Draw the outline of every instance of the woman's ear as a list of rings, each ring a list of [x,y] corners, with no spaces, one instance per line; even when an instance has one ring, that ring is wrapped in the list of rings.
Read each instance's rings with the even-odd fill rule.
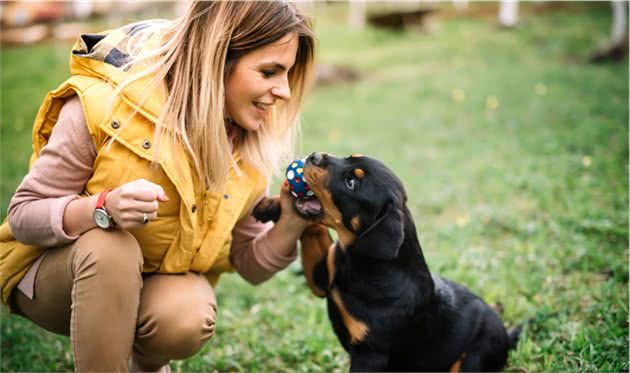
[[[404,237],[404,219],[402,211],[399,207],[392,202],[387,205],[374,223],[358,236],[354,241],[352,245],[352,251],[358,255],[365,256],[377,259],[393,259],[397,256]]]

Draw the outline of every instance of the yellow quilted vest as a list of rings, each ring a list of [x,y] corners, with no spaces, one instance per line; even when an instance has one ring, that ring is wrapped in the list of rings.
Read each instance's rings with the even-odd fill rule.
[[[234,156],[242,172],[240,176],[231,170],[229,180],[224,190],[215,194],[193,184],[193,172],[182,149],[162,146],[159,168],[151,167],[154,126],[165,96],[161,87],[149,87],[150,77],[135,82],[128,86],[116,100],[112,111],[108,111],[108,103],[114,89],[128,74],[107,58],[114,45],[125,37],[125,28],[98,35],[89,35],[88,46],[84,34],[75,45],[70,63],[72,76],[46,97],[36,117],[33,132],[33,150],[30,166],[37,160],[39,152],[47,142],[62,106],[69,97],[76,95],[80,98],[89,131],[97,150],[93,173],[82,194],[87,197],[108,188],[114,188],[131,181],[142,178],[162,186],[170,200],[160,204],[157,219],[142,227],[131,231],[143,249],[145,272],[178,273],[192,271],[206,274],[212,285],[216,284],[221,273],[232,269],[228,259],[232,238],[231,232],[237,221],[243,218],[251,206],[265,191],[268,181],[261,173],[241,160],[236,151]],[[33,263],[47,249],[21,244],[13,238],[7,220],[0,227],[0,285],[2,289],[2,301],[6,303],[11,292]],[[110,138],[118,134],[110,146]],[[98,46],[105,46],[105,54]]]

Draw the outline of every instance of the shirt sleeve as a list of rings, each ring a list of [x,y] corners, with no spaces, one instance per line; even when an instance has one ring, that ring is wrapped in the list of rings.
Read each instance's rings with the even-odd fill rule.
[[[82,107],[79,98],[75,96],[67,101],[63,106],[48,142],[42,149],[38,158],[20,184],[10,202],[8,212],[9,223],[14,237],[24,244],[46,247],[64,245],[76,240],[79,236],[68,236],[63,229],[63,217],[67,204],[78,198],[93,172],[93,166],[96,155],[96,149],[87,127]]]
[[[263,223],[256,220],[251,214],[252,210],[260,200],[259,198],[252,206],[246,217],[239,221],[233,230],[233,239],[230,254],[230,260],[233,266],[236,270],[244,279],[253,284],[258,284],[270,278],[277,272],[285,268],[297,258],[297,244],[290,252],[288,256],[278,253],[275,249],[278,245],[267,236],[269,231],[273,226],[273,222]]]

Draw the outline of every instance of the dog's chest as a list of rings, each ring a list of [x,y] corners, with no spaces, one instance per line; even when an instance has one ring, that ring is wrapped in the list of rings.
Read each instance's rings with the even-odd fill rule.
[[[412,291],[401,274],[388,268],[385,264],[359,260],[347,254],[337,246],[334,251],[329,252],[327,263],[330,287],[327,294],[330,317],[336,333],[345,346],[363,342],[375,327],[382,328],[386,325],[393,325],[397,323],[396,318],[409,313],[413,307],[412,303],[413,296],[404,293]]]
[[[357,272],[351,257],[346,254],[339,244],[332,246],[328,254],[326,263],[329,287],[327,293],[329,314],[334,330],[345,348],[363,342],[369,333],[369,319],[365,313],[366,306],[361,296],[362,280]]]
[[[417,291],[417,286],[408,274],[387,262],[366,259],[348,254],[337,245],[329,254],[327,261],[327,265],[329,284],[329,289],[336,289],[344,299],[348,300],[349,310],[359,313],[373,311],[376,304],[394,304],[402,307],[407,306],[412,307]]]

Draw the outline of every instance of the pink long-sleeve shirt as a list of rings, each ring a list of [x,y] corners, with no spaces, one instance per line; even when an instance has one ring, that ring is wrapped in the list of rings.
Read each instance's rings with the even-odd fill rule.
[[[80,100],[75,96],[67,101],[62,108],[47,145],[43,148],[38,159],[17,189],[10,203],[8,213],[9,222],[13,235],[17,240],[26,244],[44,247],[67,245],[76,240],[79,236],[70,236],[63,230],[63,217],[66,206],[73,200],[78,198],[93,172],[93,166],[96,155],[96,147],[88,131]],[[270,278],[273,274],[289,265],[297,257],[295,246],[288,256],[273,249],[278,246],[267,236],[272,223],[263,224],[255,220],[251,215],[254,204],[245,218],[238,222],[232,231],[233,239],[230,251],[230,261],[238,273],[249,282],[256,284]],[[34,289],[34,280],[43,255],[32,266],[18,285],[18,289],[32,299]]]

